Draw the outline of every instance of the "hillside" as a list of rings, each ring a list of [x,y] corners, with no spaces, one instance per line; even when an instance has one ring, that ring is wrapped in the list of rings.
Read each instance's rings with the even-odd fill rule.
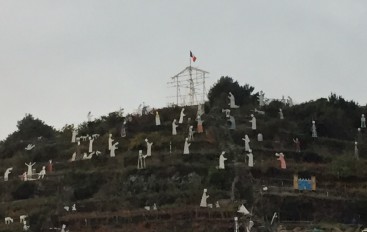
[[[234,231],[234,216],[239,217],[239,231],[244,231],[250,220],[254,222],[253,231],[269,231],[294,228],[305,229],[321,228],[327,230],[354,228],[367,223],[367,143],[366,128],[361,128],[361,114],[365,113],[367,109],[332,93],[329,97],[294,105],[275,100],[261,107],[258,101],[259,93],[254,93],[254,88],[247,85],[241,86],[228,77],[223,77],[211,89],[202,116],[204,133],[194,133],[194,138],[189,147],[189,154],[183,154],[185,141],[191,125],[196,132],[198,106],[186,106],[182,125],[178,123],[182,107],[168,107],[134,115],[130,114],[125,116],[118,112],[75,126],[69,125],[58,131],[29,114],[18,122],[18,130],[0,143],[0,171],[13,167],[6,182],[2,177],[0,183],[0,218],[11,217],[15,221],[11,224],[0,223],[0,231],[21,231],[23,227],[19,222],[19,215],[28,215],[26,220],[30,231],[59,231],[64,223],[69,231]],[[315,177],[314,190],[298,190],[294,188],[294,174],[298,181]],[[23,182],[21,174],[28,171],[26,164],[31,163],[38,174],[45,165],[46,174],[42,180],[36,173]],[[147,166],[138,170],[139,149],[145,155],[147,151],[146,139],[153,143],[150,157],[142,158]],[[233,93],[237,107],[230,109],[230,114],[235,120],[235,130],[222,109],[229,109],[229,92]],[[248,135],[253,156],[253,168],[249,163],[250,152],[245,150],[245,142],[241,139]],[[213,208],[199,206],[205,188],[209,196],[208,202]],[[110,135],[116,145],[115,157],[111,157],[108,147]],[[94,135],[92,150],[100,152],[88,159],[90,144],[89,138]],[[218,169],[221,152],[225,152],[225,169]],[[249,216],[241,214],[236,211],[243,204],[250,212]],[[73,132],[76,128],[81,142],[72,142]],[[177,120],[177,135],[172,135],[172,121]],[[286,169],[280,166],[280,153],[284,154]],[[317,137],[312,137],[312,121],[316,123]],[[156,112],[159,112],[161,125],[156,126]],[[252,113],[256,118],[256,131],[252,127]],[[296,148],[295,137],[300,140],[300,152]],[[263,141],[258,141],[258,133],[262,133]],[[275,211],[279,216],[271,223]],[[36,146],[28,150],[24,149],[30,144]],[[357,141],[358,155],[354,149]],[[350,228],[342,224],[352,224]],[[281,108],[284,120],[280,115]],[[65,206],[71,207],[68,212]],[[74,203],[76,210],[72,210]]]

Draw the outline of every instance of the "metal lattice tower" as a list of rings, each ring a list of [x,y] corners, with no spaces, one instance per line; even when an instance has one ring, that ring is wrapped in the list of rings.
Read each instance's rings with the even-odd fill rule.
[[[209,72],[193,67],[190,65],[170,79],[172,80],[168,82],[169,87],[172,87],[176,89],[176,96],[174,96],[176,101],[176,105],[181,106],[189,105],[193,105],[204,104],[206,97],[206,93],[205,80],[208,76]]]

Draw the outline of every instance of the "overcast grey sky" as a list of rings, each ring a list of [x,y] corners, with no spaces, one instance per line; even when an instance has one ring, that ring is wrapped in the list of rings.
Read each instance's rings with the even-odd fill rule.
[[[147,0],[116,1],[112,0],[65,0],[61,1],[39,0],[26,1],[2,0],[0,4],[0,95],[1,99],[0,130],[0,141],[16,129],[16,122],[29,113],[58,129],[67,124],[78,124],[84,121],[89,110],[96,118],[123,107],[129,110],[136,109],[143,101],[154,107],[161,107],[166,105],[170,91],[166,84],[170,78],[188,65],[190,49],[198,57],[195,66],[210,72],[208,88],[223,75],[231,76],[242,84],[249,83],[257,91],[264,90],[266,97],[275,98],[290,95],[297,103],[327,96],[333,91],[349,100],[357,101],[362,105],[366,105],[367,47],[367,1],[310,0],[306,1],[290,0],[265,1],[259,0],[218,1],[214,0],[157,1]]]

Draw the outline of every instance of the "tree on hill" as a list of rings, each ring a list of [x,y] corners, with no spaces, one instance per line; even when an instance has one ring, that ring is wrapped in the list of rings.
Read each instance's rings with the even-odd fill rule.
[[[26,116],[21,120],[17,122],[17,126],[18,130],[9,135],[6,139],[0,146],[0,151],[1,157],[9,157],[13,155],[16,151],[20,149],[24,149],[24,144],[21,143],[22,141],[26,143],[31,142],[31,140],[35,140],[39,137],[50,139],[56,137],[56,130],[52,127],[44,123],[42,120],[35,118],[30,114],[26,114]]]
[[[214,86],[209,90],[208,97],[211,106],[216,105],[224,105],[228,102],[227,98],[229,91],[234,95],[236,100],[236,104],[240,106],[244,104],[255,103],[257,98],[258,93],[251,95],[255,88],[247,84],[243,86],[239,85],[238,81],[234,81],[231,77],[226,76],[222,76]]]

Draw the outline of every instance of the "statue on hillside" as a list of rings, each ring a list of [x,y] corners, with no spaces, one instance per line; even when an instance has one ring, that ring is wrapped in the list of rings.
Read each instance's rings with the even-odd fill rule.
[[[112,135],[110,132],[108,140],[108,150],[111,150],[112,144],[114,140],[113,138],[112,140]]]
[[[366,119],[364,114],[362,114],[361,117],[361,128],[366,128]]]
[[[246,137],[241,139],[244,141],[245,141],[245,151],[249,151],[250,149],[250,144],[249,146],[250,140],[247,134],[244,136]]]
[[[284,116],[282,110],[283,109],[279,109],[279,115],[281,120],[285,119],[284,118]]]
[[[26,148],[25,146],[25,150],[29,151],[33,149],[35,146],[34,144],[28,144]]]
[[[145,169],[146,167],[145,161],[146,155],[143,155],[142,150],[139,150],[138,160],[137,169]]]
[[[286,169],[286,164],[285,157],[283,153],[276,153],[275,156],[279,157],[276,159],[280,161],[280,168],[282,169]]]
[[[200,207],[206,207],[208,206],[207,202],[207,198],[209,198],[209,195],[207,195],[207,189],[204,189],[203,192],[202,199],[201,197]]]
[[[126,119],[125,119],[121,126],[121,129],[120,134],[122,138],[126,137],[126,123],[127,123]]]
[[[226,118],[229,118],[230,116],[230,114],[231,110],[229,109],[222,109],[222,113],[225,113]]]
[[[52,160],[49,160],[48,164],[47,165],[47,171],[48,173],[52,173],[53,171],[53,165]]]
[[[297,153],[301,152],[300,147],[300,142],[298,138],[294,138],[296,139],[293,139],[294,145],[295,143],[295,148],[296,152],[299,152]]]
[[[236,212],[241,213],[244,215],[249,215],[250,213],[246,208],[243,203],[238,209],[238,211]]]
[[[4,174],[4,181],[8,181],[9,174],[10,174],[13,169],[13,167],[11,167],[7,169],[6,170]]]
[[[257,137],[257,141],[260,142],[264,141],[263,140],[263,136],[262,133],[258,133]]]
[[[312,129],[311,127],[312,134],[312,138],[317,138],[317,129],[315,123],[315,121],[312,121]]]
[[[188,139],[188,141],[193,141],[194,140],[193,136],[195,132],[194,133],[193,128],[192,124],[189,128]]]
[[[229,91],[229,96],[228,97],[230,101],[230,103],[228,104],[230,107],[231,108],[239,108],[239,106],[235,104],[235,100],[234,95],[230,92]]]
[[[32,165],[31,161],[29,164],[25,163],[25,164],[28,168],[27,171],[28,169],[27,173],[27,177],[29,178],[32,178],[33,173],[32,169],[35,164],[34,162]]]
[[[248,161],[248,167],[253,167],[254,166],[253,157],[252,151],[250,148],[248,155],[247,153]]]
[[[77,129],[73,129],[72,133],[72,137],[71,142],[74,143],[76,142],[76,137],[78,133]]]
[[[149,142],[147,138],[145,140],[147,148],[147,152],[146,156],[148,157],[151,156],[151,151],[153,143],[154,142],[150,143]]]
[[[177,135],[177,130],[175,129],[179,126],[176,124],[176,119],[174,119],[172,123],[172,135]]]
[[[42,168],[42,169],[38,174],[38,179],[44,179],[45,174],[46,176],[46,170],[44,165]]]
[[[191,144],[192,143],[188,143],[188,138],[186,138],[185,141],[183,154],[189,154],[189,147]]]
[[[161,125],[160,116],[158,111],[156,111],[155,122],[156,126],[160,126]]]
[[[219,165],[218,169],[225,169],[225,165],[224,162],[228,159],[224,157],[225,151],[223,151],[220,156],[219,159]]]
[[[185,115],[186,116],[184,113],[185,108],[182,108],[180,115],[179,122],[177,123],[182,124],[183,123],[183,119]]]
[[[293,100],[289,95],[287,101],[287,102],[290,108],[291,107],[295,104],[293,104]]]
[[[260,90],[258,98],[259,103],[259,107],[261,107],[265,105],[265,96],[264,98],[265,94],[262,90],[261,92]]]
[[[115,150],[118,149],[117,147],[119,143],[117,142],[115,143],[111,146],[110,153],[110,157],[115,157]]]
[[[256,130],[256,119],[254,115],[252,113],[251,115],[252,119],[248,122],[250,122],[252,123],[252,127],[251,125],[252,130]]]
[[[235,130],[236,129],[236,125],[235,118],[234,117],[230,115],[228,120],[227,121],[229,124],[229,129],[231,130]]]
[[[89,137],[89,147],[88,151],[91,152],[93,151],[93,144],[94,140],[90,135]]]

